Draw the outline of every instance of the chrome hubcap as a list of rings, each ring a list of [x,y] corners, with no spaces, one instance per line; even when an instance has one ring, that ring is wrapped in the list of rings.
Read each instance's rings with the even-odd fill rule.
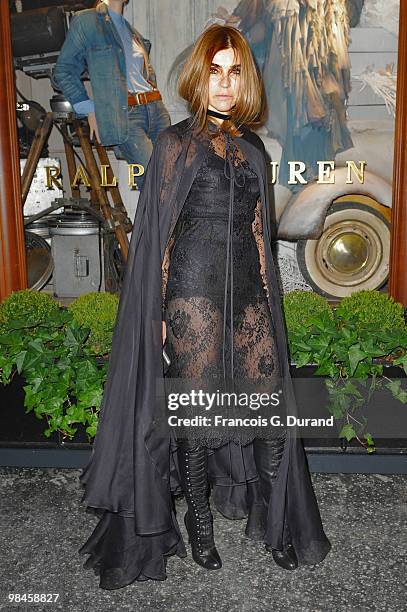
[[[323,232],[319,239],[315,240],[310,239],[305,242],[302,256],[299,261],[300,269],[306,271],[305,278],[309,277],[311,283],[329,295],[340,297],[348,295],[353,291],[361,289],[375,289],[381,286],[388,276],[390,248],[390,230],[385,220],[375,214],[366,207],[359,206],[354,208],[349,207],[339,208],[327,216]]]
[[[366,266],[369,256],[369,244],[364,238],[356,234],[349,233],[345,233],[333,239],[327,250],[328,260],[334,269],[340,273],[347,274],[354,274]]]
[[[350,221],[344,221],[331,225],[319,239],[316,251],[316,261],[321,275],[331,282],[340,285],[354,286],[358,284],[363,277],[364,281],[375,273],[382,260],[383,251],[380,238],[374,229],[360,222]]]

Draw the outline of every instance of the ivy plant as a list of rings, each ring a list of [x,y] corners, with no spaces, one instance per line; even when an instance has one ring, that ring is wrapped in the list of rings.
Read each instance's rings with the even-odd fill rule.
[[[24,387],[26,412],[34,411],[36,417],[46,419],[47,427],[43,433],[47,437],[57,431],[70,439],[76,434],[79,423],[84,425],[90,440],[96,435],[98,416],[103,394],[103,386],[107,376],[107,362],[98,358],[87,344],[90,329],[80,325],[75,321],[71,312],[61,309],[49,313],[46,321],[28,321],[20,318],[7,321],[7,332],[0,335],[0,382],[7,385],[16,372],[24,376],[26,383]],[[31,333],[35,327],[35,334]]]
[[[384,373],[384,364],[399,365],[407,375],[407,328],[404,322],[393,327],[381,324],[374,320],[364,320],[359,310],[355,310],[355,317],[352,317],[352,308],[347,303],[345,309],[320,309],[316,315],[306,317],[302,325],[288,325],[288,337],[290,353],[297,368],[309,364],[315,364],[319,367],[313,374],[327,377],[325,381],[329,396],[328,411],[343,424],[339,436],[350,441],[355,438],[371,453],[375,450],[374,441],[367,429],[367,419],[362,410],[369,402],[374,392],[379,389],[386,389],[399,401],[407,404],[407,391],[401,387],[401,380],[391,380]],[[390,309],[393,317],[395,309]]]

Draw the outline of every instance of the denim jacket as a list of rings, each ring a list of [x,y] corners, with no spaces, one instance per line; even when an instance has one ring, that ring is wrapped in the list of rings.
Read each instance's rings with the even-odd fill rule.
[[[95,111],[101,143],[105,146],[121,145],[128,137],[127,97],[128,93],[127,84],[125,54],[120,38],[108,13],[108,6],[103,2],[95,9],[90,9],[78,12],[71,21],[67,37],[59,55],[54,71],[55,82],[71,105],[88,99],[88,94],[80,77],[86,68],[90,79],[95,107]],[[155,72],[149,62],[144,68],[144,75],[154,88],[157,88]],[[132,34],[149,55],[151,43],[132,27]]]

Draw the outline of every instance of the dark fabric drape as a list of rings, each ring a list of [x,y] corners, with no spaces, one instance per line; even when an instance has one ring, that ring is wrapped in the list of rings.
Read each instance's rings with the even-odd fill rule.
[[[160,134],[148,166],[136,213],[114,335],[98,429],[90,460],[80,477],[85,489],[83,502],[101,518],[98,525],[79,552],[90,555],[85,565],[99,574],[101,588],[118,588],[136,580],[165,579],[165,561],[170,554],[186,555],[174,512],[173,493],[180,490],[176,464],[176,443],[157,426],[157,418],[165,413],[165,396],[162,359],[161,267],[166,247],[209,144],[207,133],[196,134],[188,119],[169,128]],[[302,442],[293,428],[289,428],[283,456],[273,490],[273,499],[268,508],[270,526],[263,541],[279,549],[286,540],[288,529],[300,563],[318,563],[328,554],[330,544],[324,532],[307,465]],[[259,137],[245,128],[242,137],[235,139],[259,178],[269,303],[275,327],[285,413],[295,415],[297,410],[289,368],[286,333],[270,239],[270,222],[264,145]],[[226,516],[232,499],[240,494],[253,498],[251,486],[223,489],[221,468],[213,459],[208,466],[214,486],[214,499]]]

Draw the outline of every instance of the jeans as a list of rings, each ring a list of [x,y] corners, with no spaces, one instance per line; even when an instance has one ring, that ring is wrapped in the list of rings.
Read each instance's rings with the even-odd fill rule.
[[[115,156],[119,159],[125,159],[128,164],[141,164],[144,168],[144,174],[136,178],[137,188],[141,189],[144,181],[144,177],[148,162],[151,156],[153,145],[156,140],[159,133],[171,124],[170,116],[161,99],[150,103],[128,107],[129,134],[126,141],[120,145],[114,147]]]

